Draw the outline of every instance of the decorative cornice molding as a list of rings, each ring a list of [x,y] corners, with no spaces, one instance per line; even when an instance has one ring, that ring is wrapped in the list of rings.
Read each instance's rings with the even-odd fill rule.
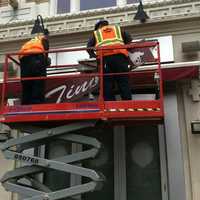
[[[140,23],[132,20],[136,12],[137,6],[135,5],[128,5],[123,7],[117,7],[85,11],[73,14],[65,14],[57,16],[49,17],[44,19],[45,24],[49,29],[52,35],[56,35],[67,34],[77,32],[82,32],[89,31],[93,30],[94,24],[99,18],[103,18],[107,19],[112,23],[119,23],[123,26],[130,26],[139,25]],[[168,20],[175,20],[194,17],[200,17],[200,2],[197,0],[169,0],[167,1],[156,1],[148,2],[144,3],[145,10],[151,18],[146,23],[164,22]],[[30,20],[28,21],[17,21],[4,25],[0,25],[0,42],[10,41],[29,38],[30,36],[30,32],[33,26],[34,20]]]
[[[47,22],[50,21],[57,21],[62,20],[75,19],[85,17],[91,16],[90,17],[98,15],[102,15],[112,13],[117,13],[125,11],[136,11],[138,5],[132,4],[122,7],[118,7],[104,8],[92,10],[83,11],[75,13],[71,13],[61,14],[57,16],[55,16],[47,17],[43,20]],[[154,8],[159,8],[167,6],[179,5],[187,3],[200,3],[198,0],[167,0],[169,1],[163,0],[159,0],[155,1],[156,0],[153,1],[144,3],[144,7],[145,9]],[[10,23],[6,24],[0,24],[0,28],[8,27],[12,26],[21,25],[26,25],[30,24],[35,20],[28,20],[30,21],[25,20],[21,20],[19,21],[11,21]]]

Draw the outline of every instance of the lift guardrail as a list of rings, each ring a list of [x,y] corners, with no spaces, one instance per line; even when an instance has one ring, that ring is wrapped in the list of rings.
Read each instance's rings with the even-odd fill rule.
[[[152,85],[157,89],[157,98],[152,100],[135,100],[123,101],[119,100],[115,101],[104,101],[103,94],[104,76],[119,76],[128,75],[130,80],[137,81],[138,77],[142,80],[141,71],[136,69],[125,73],[117,73],[103,74],[103,51],[112,49],[112,47],[105,47],[94,49],[100,51],[100,58],[98,62],[98,65],[93,63],[83,67],[83,62],[78,64],[62,65],[50,66],[50,68],[61,69],[66,68],[70,69],[67,73],[50,75],[46,77],[10,78],[8,76],[8,69],[9,59],[19,65],[18,59],[14,58],[20,54],[14,53],[6,54],[4,69],[4,75],[3,82],[1,86],[2,93],[1,100],[1,121],[4,122],[36,121],[57,120],[64,119],[69,120],[92,119],[119,119],[123,118],[142,119],[152,118],[159,119],[163,118],[163,86],[160,62],[160,58],[159,43],[156,41],[149,41],[145,42],[141,42],[124,45],[123,48],[137,50],[136,54],[141,51],[144,58],[143,65],[152,63],[157,65],[157,69],[152,71],[147,69],[146,72],[152,81]],[[46,80],[47,86],[46,96],[47,102],[41,105],[8,105],[7,100],[11,92],[16,93],[16,89],[20,94],[20,82],[23,80],[35,80],[40,79]],[[86,51],[88,48],[73,48],[69,49],[60,49],[47,51],[50,53],[56,53],[75,52]],[[88,99],[84,100],[84,95],[88,95],[95,91],[95,100],[91,101]],[[145,49],[153,49],[155,55],[148,60],[148,56]],[[52,102],[52,97],[57,92],[59,94],[56,100]],[[53,84],[57,84],[56,88],[49,90],[48,89]],[[66,89],[69,83],[67,94]],[[119,49],[123,47],[115,47]],[[15,95],[19,98],[19,94]],[[145,77],[143,81],[146,82]],[[77,82],[81,84],[76,85]],[[51,101],[48,102],[49,98]]]

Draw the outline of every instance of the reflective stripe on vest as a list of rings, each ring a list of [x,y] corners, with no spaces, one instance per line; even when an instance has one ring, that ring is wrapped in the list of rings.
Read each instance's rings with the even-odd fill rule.
[[[24,44],[20,50],[19,53],[26,53],[26,55],[19,55],[19,58],[22,58],[23,56],[27,56],[27,53],[43,53],[45,50],[42,43],[42,38],[44,37],[40,36],[38,36],[34,38]]]
[[[100,47],[101,46],[105,46],[114,44],[118,43],[119,44],[124,44],[123,39],[121,34],[121,30],[119,26],[105,26],[100,29],[94,32],[94,33],[96,40],[96,46]]]
[[[119,47],[125,44],[124,43],[121,33],[121,29],[120,26],[113,26],[109,25],[102,27],[102,28],[95,31],[94,30],[94,34],[96,41],[96,47],[101,47],[105,46],[114,47]],[[128,53],[126,49],[114,49],[112,50],[103,50],[103,54],[104,56],[107,55],[117,54],[121,53],[127,56],[128,56]],[[99,57],[99,53],[97,50],[97,54]]]

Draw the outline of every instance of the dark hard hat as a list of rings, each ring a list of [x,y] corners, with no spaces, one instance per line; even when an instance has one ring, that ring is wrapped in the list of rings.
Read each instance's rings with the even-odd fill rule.
[[[100,25],[108,25],[110,23],[106,20],[102,19],[98,21],[95,25],[95,30],[97,30],[98,29]]]

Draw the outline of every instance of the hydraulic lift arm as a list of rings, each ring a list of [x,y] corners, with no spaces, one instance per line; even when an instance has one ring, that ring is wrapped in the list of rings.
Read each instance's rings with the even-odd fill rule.
[[[7,159],[18,160],[29,164],[28,166],[24,166],[8,172],[5,174],[1,180],[2,184],[6,190],[18,193],[26,196],[25,200],[56,200],[73,196],[96,190],[101,186],[104,180],[104,176],[91,169],[86,168],[73,164],[81,161],[85,159],[94,158],[98,153],[101,146],[100,142],[93,138],[86,136],[75,134],[72,132],[85,128],[94,127],[96,122],[78,122],[80,123],[75,123],[58,127],[42,130],[39,131],[32,134],[27,135],[19,138],[14,138],[7,141],[2,145],[1,144],[1,149],[4,155]],[[23,151],[28,149],[37,147],[48,143],[52,139],[59,139],[61,140],[84,145],[91,146],[92,148],[79,152],[53,159],[52,160],[43,158],[37,156],[33,156],[23,152]],[[42,172],[46,172],[48,169],[52,169],[82,176],[91,179],[91,181],[82,185],[78,185],[60,190],[56,191],[52,191],[44,184],[34,178],[35,175]],[[29,184],[25,184],[22,180],[26,179]]]

